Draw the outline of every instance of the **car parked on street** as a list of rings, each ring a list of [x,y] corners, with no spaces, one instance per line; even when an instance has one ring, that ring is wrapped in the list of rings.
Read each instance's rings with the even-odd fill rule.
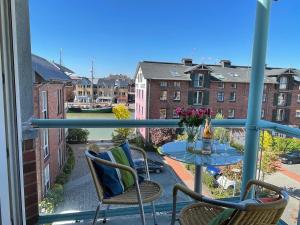
[[[287,164],[296,164],[300,163],[300,151],[294,151],[280,155],[280,157],[279,157],[282,163]]]
[[[163,171],[164,167],[163,163],[149,159],[147,159],[149,172],[156,173],[161,173]],[[145,169],[144,160],[142,159],[135,159],[133,160],[135,168],[136,169],[138,173],[145,173]]]

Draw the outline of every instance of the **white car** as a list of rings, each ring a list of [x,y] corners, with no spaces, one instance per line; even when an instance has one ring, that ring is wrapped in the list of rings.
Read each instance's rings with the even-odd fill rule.
[[[219,185],[221,187],[226,190],[229,189],[234,189],[235,184],[236,186],[236,181],[228,179],[226,176],[222,175],[217,178],[217,182]]]

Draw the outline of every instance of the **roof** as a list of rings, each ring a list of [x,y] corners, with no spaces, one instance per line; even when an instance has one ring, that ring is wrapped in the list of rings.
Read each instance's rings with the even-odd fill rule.
[[[68,76],[58,68],[54,64],[43,58],[39,56],[32,54],[32,70],[40,76],[41,76],[43,80],[48,81],[68,81],[70,80],[69,76]]]
[[[138,68],[141,68],[143,75],[145,79],[173,80],[190,80],[190,74],[193,70],[197,70],[199,67],[209,70],[211,75],[218,80],[226,82],[250,82],[251,68],[246,66],[234,66],[234,65],[226,67],[216,64],[217,65],[202,64],[187,66],[181,63],[158,62],[148,61],[144,61],[139,63]],[[265,70],[265,74],[264,83],[276,83],[276,77],[287,72],[290,69],[286,68],[273,68],[269,67]],[[293,73],[296,80],[300,80],[300,71],[295,69],[291,69]]]
[[[177,63],[157,62],[144,61],[139,63],[139,65],[143,73],[144,78],[147,79],[151,79],[180,80],[190,80],[190,76],[189,75],[184,73],[190,66],[186,66],[182,64]]]
[[[131,83],[131,79],[127,78],[117,79],[113,79],[110,77],[106,78],[99,78],[98,81],[98,86],[103,87],[115,87],[113,86],[120,87],[129,87],[127,86]]]
[[[75,72],[64,66],[57,63],[53,63],[63,72],[69,74],[74,74]]]

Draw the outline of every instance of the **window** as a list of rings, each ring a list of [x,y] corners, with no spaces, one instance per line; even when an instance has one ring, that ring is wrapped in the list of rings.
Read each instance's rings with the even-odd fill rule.
[[[142,116],[143,114],[143,105],[141,108],[142,113],[141,111]]]
[[[165,81],[161,82],[160,83],[160,87],[167,87],[167,82]]]
[[[173,118],[176,119],[174,118],[179,118],[179,115],[177,115],[176,110],[175,108],[173,111]]]
[[[283,121],[285,117],[284,109],[277,109],[276,120],[279,121]]]
[[[219,82],[218,84],[218,88],[224,88],[224,83],[223,82]]]
[[[167,100],[167,91],[161,91],[160,100],[164,100],[163,101]]]
[[[231,83],[231,88],[236,89],[237,87],[237,83]]]
[[[218,108],[217,111],[217,113],[223,115],[223,109],[222,108]]]
[[[267,96],[266,93],[263,93],[263,102],[267,102],[266,101]]]
[[[202,74],[195,74],[194,77],[194,87],[203,87],[203,79],[204,75]]]
[[[287,77],[280,77],[279,84],[279,89],[287,89]]]
[[[44,169],[44,183],[45,193],[47,193],[48,189],[49,191],[50,185],[50,175],[49,164],[47,164],[47,165]]]
[[[82,95],[82,91],[78,91],[78,95],[81,96]]]
[[[90,91],[87,91],[87,95],[90,96]]]
[[[43,129],[43,141],[42,145],[44,153],[44,160],[49,154],[49,144],[48,139],[49,141],[49,136],[48,131],[50,131],[46,128],[47,129]]]
[[[286,103],[287,95],[284,93],[279,93],[278,98],[278,103],[276,103],[280,106],[284,106]]]
[[[235,116],[235,109],[229,109],[228,112],[228,118],[234,118]]]
[[[181,92],[179,91],[175,91],[174,94],[174,100],[176,101],[180,101],[180,96]]]
[[[300,118],[300,110],[296,110],[296,118]]]
[[[197,92],[194,92],[193,100],[193,104],[196,105],[202,105],[203,95],[204,94],[200,91],[195,91]]]
[[[142,90],[141,94],[142,93],[141,99],[142,98],[143,99],[144,94],[144,90]]]
[[[229,101],[236,101],[236,92],[230,92]]]
[[[180,87],[180,82],[174,82],[174,87]]]
[[[297,97],[297,101],[299,104],[300,100],[300,94],[298,94]]]
[[[63,105],[62,89],[58,89],[60,90],[57,90],[57,113],[60,114],[62,113]]]
[[[48,100],[47,95],[47,91],[42,91],[42,109],[43,117],[44,119],[48,118],[48,113],[47,108],[48,110],[48,104],[47,106],[48,102],[47,102]]]
[[[265,110],[263,108],[261,111],[261,118],[264,118],[265,114]]]
[[[60,146],[58,149],[58,165],[60,169],[62,165],[62,152]]]
[[[217,95],[217,101],[219,102],[223,102],[224,100],[224,92],[218,92]]]
[[[166,109],[160,109],[160,119],[166,119]]]

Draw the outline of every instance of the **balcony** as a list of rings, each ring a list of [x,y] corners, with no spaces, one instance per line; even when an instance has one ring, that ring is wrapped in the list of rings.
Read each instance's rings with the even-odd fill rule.
[[[88,144],[79,147],[75,153],[78,168],[74,168],[75,174],[71,175],[70,181],[66,185],[65,194],[66,198],[54,214],[40,214],[39,224],[67,221],[65,224],[80,220],[81,224],[90,224],[93,218],[97,204],[97,198],[95,194],[95,190],[87,165],[83,156],[83,152]],[[58,120],[50,119],[48,120],[33,120],[32,123],[34,127],[42,129],[47,128],[53,129],[58,128],[88,128],[89,130],[98,129],[97,132],[104,128],[106,132],[112,131],[112,128],[174,128],[178,127],[178,120],[174,119],[156,120],[93,120],[87,119],[83,120],[77,119],[70,119]],[[148,157],[152,159],[161,160],[167,169],[161,174],[151,174],[152,179],[162,184],[164,189],[164,194],[156,203],[156,210],[158,218],[158,224],[170,224],[172,207],[172,187],[179,182],[184,184],[193,189],[193,185],[192,181],[180,174],[181,172],[178,168],[178,163],[174,166],[171,161],[165,156],[161,156],[153,152],[149,152]],[[114,207],[109,210],[108,216],[110,219],[109,224],[120,224],[126,222],[130,223],[140,219],[138,207]],[[300,137],[300,130],[271,122],[260,120],[257,128],[263,131],[267,130],[284,134],[290,137]],[[232,119],[228,120],[213,120],[213,125],[215,128],[238,129],[245,127],[246,120],[240,119]],[[291,224],[291,210],[295,209],[296,199],[291,199],[285,214],[283,216],[283,221],[279,224]],[[177,204],[178,211],[185,206],[192,203],[191,199],[184,195],[180,195],[179,201]],[[151,206],[145,204],[146,219],[148,224],[152,223],[151,210]],[[109,146],[108,142],[103,142],[101,136],[97,142],[101,149],[105,149]],[[275,176],[271,176],[266,180],[277,185],[279,185],[273,180],[283,176],[279,174]],[[239,194],[225,198],[229,201],[238,201]],[[241,139],[242,135],[232,136],[240,143],[245,144]],[[105,207],[102,207],[99,216],[99,222],[104,215]],[[212,195],[204,184],[204,195]],[[297,190],[290,190],[290,193],[298,198]],[[91,140],[89,144],[96,143]],[[192,177],[194,175],[188,174]]]

